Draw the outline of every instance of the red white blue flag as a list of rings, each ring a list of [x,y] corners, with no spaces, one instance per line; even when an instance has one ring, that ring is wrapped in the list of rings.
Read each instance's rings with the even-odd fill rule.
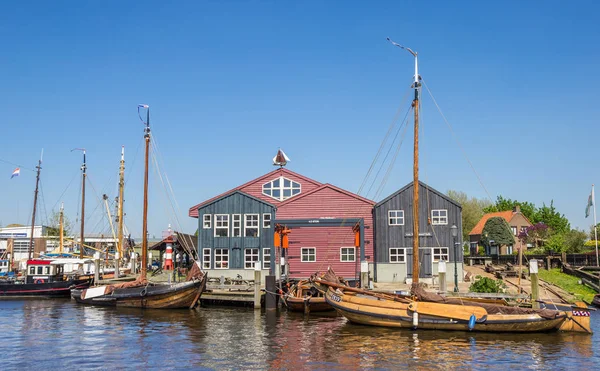
[[[20,175],[20,168],[16,168],[13,172],[11,176],[11,179],[15,177]]]

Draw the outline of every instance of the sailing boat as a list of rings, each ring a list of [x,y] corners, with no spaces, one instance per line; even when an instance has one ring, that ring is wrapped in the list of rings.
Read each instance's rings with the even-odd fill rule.
[[[413,253],[412,297],[385,293],[379,293],[345,286],[338,283],[334,272],[330,271],[321,278],[314,278],[315,283],[325,288],[325,300],[341,314],[352,322],[360,324],[390,327],[448,330],[498,332],[539,332],[560,330],[591,333],[589,310],[585,308],[573,308],[566,310],[533,309],[465,301],[426,292],[419,284],[419,253]],[[410,52],[415,59],[414,92],[412,105],[414,117],[413,212],[413,236],[419,236],[419,178],[418,153],[420,77],[418,73],[418,61],[417,52],[393,42],[388,38],[392,44]],[[419,238],[413,238],[413,251],[419,251]]]
[[[149,116],[149,107],[145,105],[138,105],[138,115],[141,109],[146,109],[146,120],[142,120],[145,126],[144,132],[145,146],[144,196],[143,211],[142,234],[141,273],[135,281],[112,285],[106,285],[85,289],[73,289],[71,295],[78,303],[108,306],[163,309],[184,308],[191,308],[196,305],[206,285],[206,274],[201,271],[199,263],[195,262],[187,277],[187,281],[179,283],[154,283],[147,280],[147,259],[148,255],[147,226],[148,202],[148,167],[150,136]]]
[[[83,289],[89,287],[93,279],[76,279],[65,274],[64,267],[64,262],[37,258],[34,257],[34,239],[33,239],[37,205],[37,200],[42,160],[41,156],[37,166],[36,185],[34,193],[34,198],[28,256],[24,282],[16,280],[6,281],[0,281],[0,297],[68,297],[72,288],[78,288]]]

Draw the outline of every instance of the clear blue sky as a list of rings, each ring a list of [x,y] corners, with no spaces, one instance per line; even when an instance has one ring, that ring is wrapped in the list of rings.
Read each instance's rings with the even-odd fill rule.
[[[126,199],[127,223],[134,237],[141,235],[142,126],[135,111],[138,103],[150,104],[152,128],[180,209],[178,216],[184,230],[193,234],[197,221],[186,216],[188,207],[272,170],[271,159],[279,146],[290,156],[289,170],[356,192],[409,85],[413,73],[412,56],[386,42],[387,36],[419,52],[421,72],[493,199],[498,195],[542,205],[551,201],[576,227],[588,229],[593,219],[584,219],[584,208],[593,182],[598,183],[599,47],[598,5],[592,1],[544,1],[380,2],[182,1],[171,4],[159,1],[128,2],[26,1],[0,3],[0,123],[4,137],[0,151],[0,223],[29,223],[35,177],[32,169],[44,147],[40,222],[64,201],[68,217],[74,222],[77,216],[81,154],[69,151],[76,146],[88,149],[87,231],[108,234],[99,199],[103,193],[115,198],[120,145],[126,145],[127,177]],[[488,196],[426,93],[423,108],[421,180],[442,191],[453,189],[481,198]],[[171,219],[159,180],[151,173],[150,234],[158,237]],[[411,181],[411,137],[410,131],[379,200]],[[9,179],[15,163],[24,166],[20,178]]]

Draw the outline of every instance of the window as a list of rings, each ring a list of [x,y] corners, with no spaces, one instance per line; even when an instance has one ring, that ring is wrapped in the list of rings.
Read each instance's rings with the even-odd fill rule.
[[[247,269],[254,269],[255,263],[259,261],[259,248],[248,248],[244,249],[244,268]]]
[[[232,229],[232,237],[241,237],[241,215],[239,214],[233,214],[232,217],[232,224],[233,222]]]
[[[50,273],[50,266],[46,266],[44,270],[44,274],[47,275],[51,274]]]
[[[43,268],[42,266],[38,266],[37,269],[37,274],[39,275],[43,274]]]
[[[203,269],[210,269],[211,267],[211,249],[209,248],[204,248],[203,250],[202,265]]]
[[[215,214],[215,229],[214,236],[217,237],[228,237],[229,235],[229,215],[227,214]]]
[[[514,236],[518,235],[517,234],[517,228],[516,226],[512,226],[511,229]]]
[[[405,263],[406,261],[406,249],[404,248],[391,248],[390,247],[389,252],[390,263]]]
[[[440,209],[438,210],[432,210],[431,215],[432,215],[431,220],[431,224],[434,225],[447,225],[448,223],[447,209]]]
[[[259,215],[257,214],[246,214],[244,215],[245,221],[245,230],[244,235],[247,237],[258,237],[259,235]]]
[[[228,267],[229,250],[227,249],[215,249],[215,269],[227,269]]]
[[[263,194],[271,197],[277,200],[282,201],[301,193],[301,187],[300,183],[291,180],[284,177],[280,177],[262,185],[262,190]]]
[[[262,263],[263,265],[263,269],[270,269],[271,249],[269,248],[263,248],[263,259]]]
[[[402,210],[389,210],[388,213],[388,225],[392,226],[397,225],[404,225],[404,211]]]
[[[343,262],[355,262],[355,247],[342,247],[340,250],[340,261]]]
[[[449,249],[446,247],[440,247],[438,248],[433,248],[433,262],[437,262],[442,260],[448,262],[449,260]],[[456,256],[455,259],[457,258]]]
[[[211,214],[204,214],[203,217],[203,229],[211,229]]]
[[[268,214],[263,214],[263,228],[270,228],[271,226],[271,214],[266,213]]]
[[[315,262],[316,260],[316,248],[301,248],[301,262]]]
[[[31,266],[29,270],[29,274],[32,275],[36,274],[35,273],[35,267],[33,266]]]

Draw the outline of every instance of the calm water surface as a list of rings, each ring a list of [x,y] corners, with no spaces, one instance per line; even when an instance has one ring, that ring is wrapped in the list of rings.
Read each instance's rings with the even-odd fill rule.
[[[555,333],[550,334],[516,335],[456,332],[400,330],[354,325],[333,314],[304,316],[283,312],[268,316],[252,309],[230,308],[206,308],[190,311],[129,310],[81,306],[69,300],[25,300],[21,301],[0,301],[0,369],[150,369],[286,369],[290,370],[417,369],[421,370],[490,369],[507,369],[512,368],[542,370],[600,369],[600,313],[591,313],[595,335]]]

